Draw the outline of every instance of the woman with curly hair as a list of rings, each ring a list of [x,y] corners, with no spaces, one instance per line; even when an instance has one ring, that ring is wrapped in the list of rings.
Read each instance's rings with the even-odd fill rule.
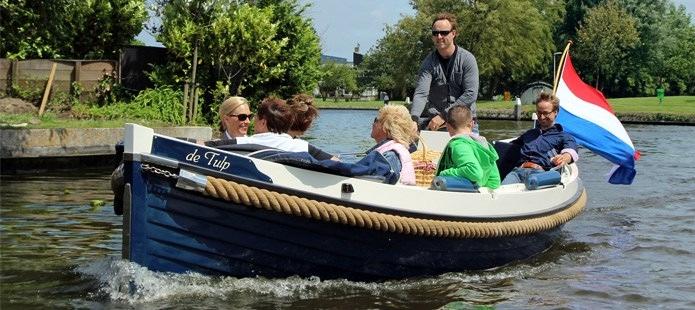
[[[314,99],[311,95],[303,94],[296,94],[286,101],[295,115],[295,119],[288,133],[295,138],[301,137],[309,128],[318,116],[318,109],[313,105]]]
[[[400,183],[407,185],[416,185],[415,174],[412,158],[408,149],[417,139],[417,124],[412,120],[408,110],[404,106],[396,105],[388,105],[381,108],[372,125],[371,136],[377,144],[368,151],[376,150],[383,155],[390,163],[394,171],[400,171]]]
[[[293,96],[286,102],[294,114],[294,121],[288,132],[289,135],[296,139],[301,138],[318,116],[318,109],[314,105],[314,99],[312,96],[301,93]],[[338,158],[310,144],[309,145],[309,153],[318,160],[329,159],[338,160]]]

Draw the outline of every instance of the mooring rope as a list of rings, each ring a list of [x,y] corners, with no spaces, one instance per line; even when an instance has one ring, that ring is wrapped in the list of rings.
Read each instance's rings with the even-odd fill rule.
[[[204,194],[247,206],[269,210],[286,214],[369,229],[414,235],[456,238],[483,238],[516,236],[544,231],[565,223],[579,214],[583,209],[586,203],[586,191],[582,192],[581,196],[569,207],[558,212],[537,217],[517,220],[487,221],[450,221],[415,218],[363,210],[271,191],[209,176]]]

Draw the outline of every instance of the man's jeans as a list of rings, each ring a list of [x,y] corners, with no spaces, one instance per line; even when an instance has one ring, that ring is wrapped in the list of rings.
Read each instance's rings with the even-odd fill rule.
[[[501,183],[501,185],[511,184],[518,183],[525,183],[529,176],[533,174],[545,172],[543,170],[528,168],[524,168],[516,167],[507,175]]]

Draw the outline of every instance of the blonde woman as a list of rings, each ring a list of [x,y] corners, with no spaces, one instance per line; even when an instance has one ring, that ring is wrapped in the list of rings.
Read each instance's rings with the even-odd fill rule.
[[[372,125],[371,136],[377,144],[367,152],[375,150],[384,155],[391,165],[394,171],[400,171],[400,183],[407,185],[416,185],[415,172],[411,156],[408,150],[409,146],[415,142],[417,138],[417,124],[412,120],[408,110],[404,106],[396,105],[388,105],[381,108]]]
[[[220,131],[222,135],[221,139],[225,140],[234,138],[247,136],[248,129],[252,118],[253,118],[248,101],[242,97],[235,96],[227,99],[219,106],[220,126]]]

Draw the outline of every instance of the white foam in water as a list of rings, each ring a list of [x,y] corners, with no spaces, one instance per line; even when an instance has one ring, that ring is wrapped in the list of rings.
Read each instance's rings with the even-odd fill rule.
[[[137,264],[124,260],[112,258],[94,262],[77,268],[79,273],[96,278],[100,284],[100,291],[108,296],[112,301],[123,301],[131,303],[147,302],[175,297],[188,296],[217,296],[225,293],[217,288],[213,278],[194,273],[182,274],[153,272]]]
[[[487,271],[483,271],[472,273],[448,273],[442,275],[438,278],[451,280],[463,283],[486,283],[515,278],[524,278],[541,273],[551,268],[553,264],[549,263],[545,263],[537,266],[532,266],[521,264],[516,265],[512,268],[508,268],[504,267],[492,269]]]
[[[195,273],[181,274],[151,271],[135,263],[125,260],[114,258],[107,258],[77,267],[76,272],[97,279],[100,285],[99,291],[113,301],[132,303],[141,303],[174,298],[189,297],[217,297],[222,298],[239,292],[268,296],[306,298],[316,297],[322,292],[328,289],[355,287],[371,290],[376,289],[376,284],[353,282],[341,280],[322,281],[317,277],[307,278],[293,277],[282,279],[250,278],[219,277],[207,276]]]
[[[106,258],[77,267],[77,272],[96,279],[100,283],[99,293],[107,296],[110,300],[134,304],[188,297],[219,298],[224,299],[229,296],[241,293],[262,296],[272,296],[278,298],[318,298],[327,291],[342,291],[363,290],[375,295],[425,286],[435,285],[439,282],[447,282],[476,283],[522,277],[541,272],[547,267],[543,265],[533,267],[512,269],[507,271],[496,270],[492,272],[464,273],[449,273],[436,277],[417,280],[389,281],[377,283],[354,282],[346,280],[327,280],[323,281],[316,277],[305,278],[295,277],[280,279],[217,277],[191,273],[181,274],[162,272],[154,272],[133,262],[116,258]]]

